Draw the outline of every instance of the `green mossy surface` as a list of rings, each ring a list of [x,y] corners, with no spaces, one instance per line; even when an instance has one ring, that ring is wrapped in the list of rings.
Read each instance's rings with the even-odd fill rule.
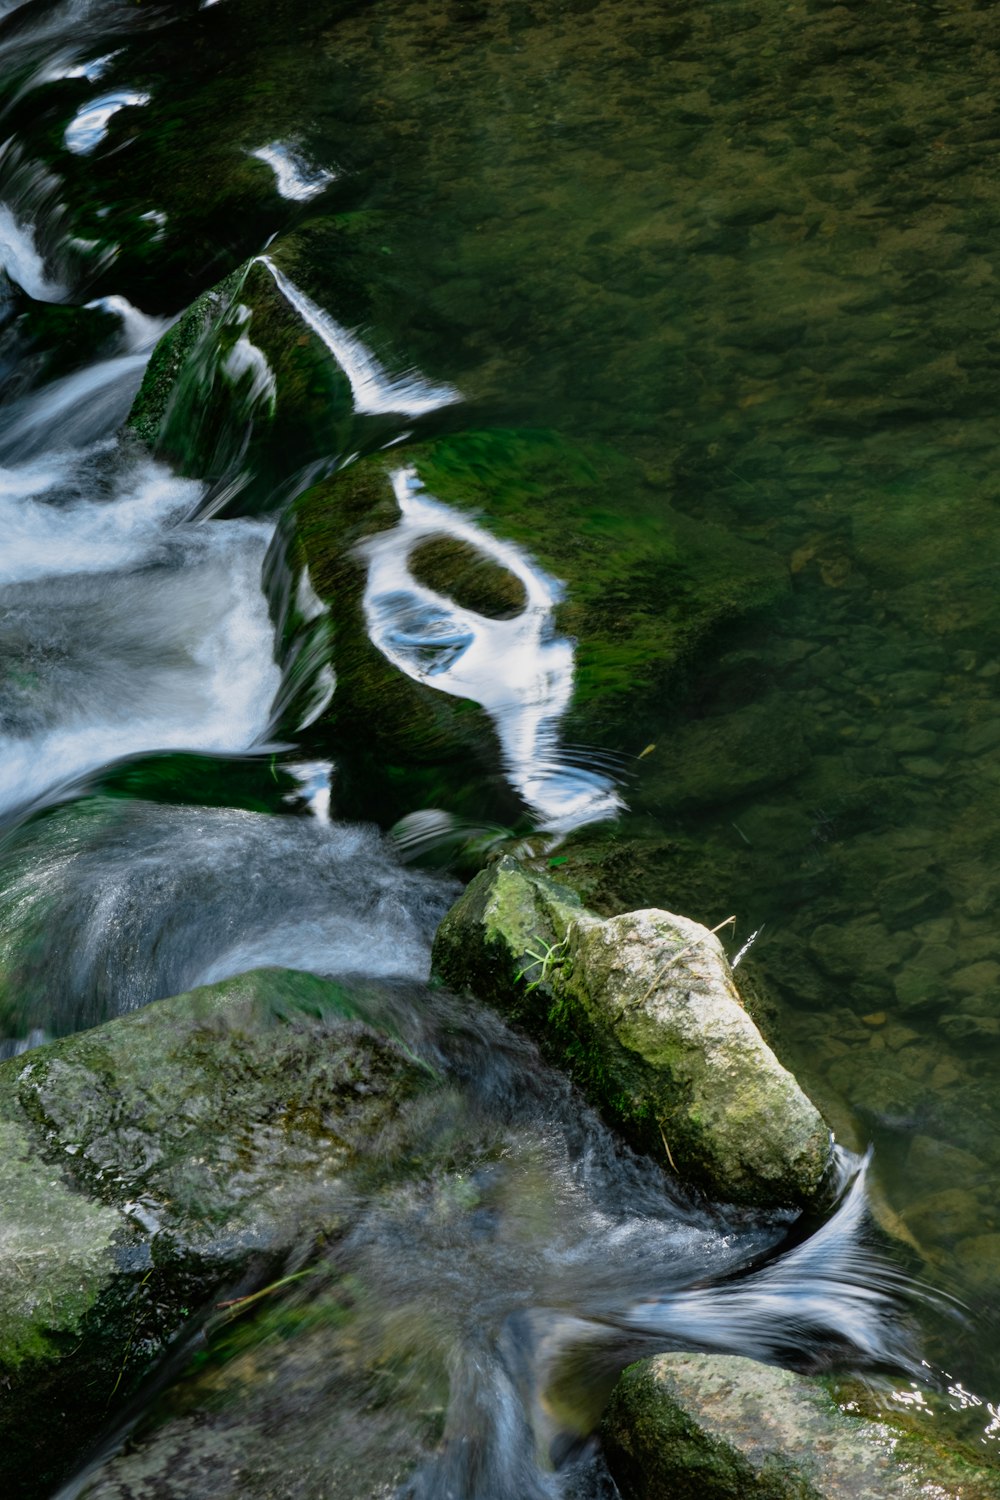
[[[215,287],[198,296],[156,343],[125,425],[138,439],[154,449],[158,446],[162,424],[169,404],[180,379],[183,368],[197,346],[229,306],[238,281],[238,273],[234,273]]]
[[[527,601],[524,587],[520,580],[467,543],[443,536],[419,544],[410,555],[409,564],[412,575],[426,586],[452,599],[460,605],[493,619],[511,619],[522,612]]]
[[[262,260],[254,258],[197,300],[157,344],[126,426],[183,473],[195,475],[225,488],[228,504],[242,511],[277,510],[283,502],[333,466],[333,457],[345,442],[351,397],[347,380],[322,342],[292,308]],[[237,344],[250,345],[268,388],[255,389],[253,371],[232,362]]]
[[[454,770],[470,753],[481,776],[495,777],[497,746],[492,724],[479,706],[414,682],[388,664],[367,638],[360,605],[365,567],[356,550],[362,539],[391,527],[399,516],[389,474],[402,463],[413,466],[428,492],[501,540],[513,541],[566,586],[566,600],[555,612],[554,627],[577,642],[574,698],[564,723],[567,738],[600,743],[626,714],[639,740],[676,687],[723,630],[779,606],[787,585],[765,555],[661,506],[651,518],[641,475],[610,449],[584,449],[551,433],[490,431],[455,435],[359,460],[305,495],[295,509],[295,530],[299,553],[317,593],[328,603],[334,623],[334,663],[338,684],[329,719],[331,741],[349,754],[342,796],[366,795],[362,810],[369,811],[383,798],[378,816],[386,823],[418,806],[445,806],[454,812],[482,810],[483,788]],[[508,602],[508,589],[485,583],[487,612],[494,614]],[[493,816],[512,816],[512,799],[494,801]],[[454,579],[458,602],[473,606],[458,573]],[[450,579],[438,573],[432,581],[444,591]]]

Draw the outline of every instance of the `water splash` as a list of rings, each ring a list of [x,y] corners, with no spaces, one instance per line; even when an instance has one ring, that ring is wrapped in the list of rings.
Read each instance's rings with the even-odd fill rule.
[[[186,807],[96,798],[66,805],[10,834],[0,861],[3,877],[0,901],[0,996],[7,1001],[7,1028],[22,1036],[33,1026],[60,1034],[179,992],[266,965],[296,968],[333,976],[356,974],[425,978],[429,970],[431,937],[458,888],[400,866],[374,828],[327,824],[318,805],[315,816],[278,816],[221,808]],[[315,797],[321,792],[326,767],[298,767]],[[41,938],[48,953],[43,977],[30,957]]]
[[[45,262],[36,245],[34,233],[30,225],[22,221],[8,205],[0,203],[0,265],[14,283],[35,300],[46,302],[59,302],[66,296],[66,289],[49,275]]]

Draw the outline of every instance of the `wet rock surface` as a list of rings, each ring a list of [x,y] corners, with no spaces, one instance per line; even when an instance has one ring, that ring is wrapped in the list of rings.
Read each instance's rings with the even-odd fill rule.
[[[438,929],[433,956],[435,971],[451,985],[467,989],[522,1024],[632,1140],[688,1181],[725,1200],[774,1206],[802,1205],[815,1195],[830,1160],[830,1131],[792,1077],[778,1062],[742,1005],[719,940],[699,924],[663,911],[644,910],[602,921],[568,899],[565,889],[530,874],[507,856],[477,877]]]
[[[0,1066],[0,1130],[4,1143],[0,1356],[6,1393],[3,1420],[5,1463],[35,1493],[97,1429],[178,1330],[212,1293],[258,1275],[305,1239],[317,1244],[341,1231],[349,1171],[394,1134],[400,1105],[420,1088],[420,1072],[394,1046],[356,1021],[342,989],[311,976],[266,970],[149,1006],[133,1016],[31,1051]],[[30,1413],[43,1398],[65,1412],[58,1436],[35,1426]]]
[[[975,1450],[940,1442],[933,1429],[917,1431],[887,1402],[879,1412],[869,1394],[837,1390],[832,1384],[740,1358],[672,1353],[630,1367],[618,1384],[603,1426],[608,1462],[625,1500],[746,1500],[752,1496],[767,1500],[914,1500],[931,1495],[941,1500],[994,1500],[1000,1492],[1000,1479],[983,1466]]]

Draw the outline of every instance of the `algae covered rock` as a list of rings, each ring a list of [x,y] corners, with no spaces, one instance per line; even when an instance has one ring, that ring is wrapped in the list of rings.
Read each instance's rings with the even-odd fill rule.
[[[601,921],[577,903],[565,888],[524,870],[509,856],[477,876],[441,924],[434,944],[434,970],[447,982],[490,1002],[535,1035],[549,1056],[567,1066],[588,1095],[635,1144],[711,1195],[735,1202],[772,1206],[802,1205],[814,1195],[830,1163],[830,1131],[794,1079],[778,1062],[743,1007],[719,940],[700,924],[660,910],[639,911]]]
[[[324,1240],[342,1229],[346,1179],[367,1154],[400,1146],[399,1113],[427,1076],[395,1046],[356,1020],[344,990],[309,975],[275,970],[258,972],[148,1006],[132,1015],[31,1051],[0,1065],[0,1197],[5,1205],[0,1235],[0,1378],[6,1395],[0,1424],[9,1475],[26,1475],[24,1493],[48,1493],[70,1456],[93,1434],[186,1321],[219,1288],[261,1275],[299,1245]],[[39,1400],[66,1414],[57,1437],[33,1424],[30,1414]]]
[[[345,443],[351,407],[350,382],[315,326],[306,319],[296,301],[297,292],[266,255],[253,258],[199,298],[158,341],[129,415],[128,429],[183,472],[196,475],[216,486],[216,501],[231,506],[238,497],[241,510],[275,509],[289,494],[299,493],[332,467]]]
[[[852,1500],[912,1500],[933,1495],[938,1500],[994,1500],[1000,1493],[1000,1474],[982,1467],[981,1459],[940,1437],[909,1428],[901,1416],[882,1410],[872,1415],[860,1415],[856,1398],[840,1404],[830,1383],[737,1357],[694,1354],[667,1354],[631,1366],[620,1379],[605,1418],[603,1431],[606,1457],[624,1500]]]

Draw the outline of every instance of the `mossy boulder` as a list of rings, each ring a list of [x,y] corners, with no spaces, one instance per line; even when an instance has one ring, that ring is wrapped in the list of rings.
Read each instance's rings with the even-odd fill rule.
[[[434,944],[433,968],[444,981],[491,1003],[534,1035],[549,1056],[567,1067],[589,1097],[630,1140],[682,1178],[718,1199],[770,1207],[802,1206],[816,1194],[830,1160],[831,1134],[816,1109],[770,1050],[742,1004],[719,940],[702,925],[660,910],[639,911],[601,921],[587,910],[565,888],[523,869],[513,858],[505,857],[475,878],[441,924]]]
[[[1000,1472],[984,1467],[981,1457],[926,1424],[934,1403],[925,1400],[924,1430],[908,1425],[901,1412],[884,1407],[864,1414],[858,1407],[873,1405],[869,1394],[737,1357],[670,1353],[629,1367],[617,1385],[603,1425],[605,1453],[623,1500],[839,1500],[913,1500],[933,1494],[939,1500],[995,1500],[1000,1494]]]
[[[323,342],[288,299],[268,257],[255,257],[199,298],[163,336],[155,348],[126,423],[128,429],[184,473],[196,475],[217,487],[216,501],[242,511],[271,510],[330,470],[346,444],[351,402],[349,381]]]
[[[33,1050],[0,1065],[0,1192],[5,1206],[0,1239],[0,1376],[5,1394],[1,1421],[7,1477],[16,1476],[22,1495],[49,1493],[72,1457],[132,1391],[155,1357],[217,1290],[260,1277],[291,1253],[336,1236],[343,1226],[346,1180],[373,1153],[406,1152],[401,1116],[428,1076],[394,1045],[353,1018],[352,1003],[339,987],[305,974],[264,970],[154,1004],[128,1017]],[[40,1401],[64,1414],[58,1433],[31,1420]]]

